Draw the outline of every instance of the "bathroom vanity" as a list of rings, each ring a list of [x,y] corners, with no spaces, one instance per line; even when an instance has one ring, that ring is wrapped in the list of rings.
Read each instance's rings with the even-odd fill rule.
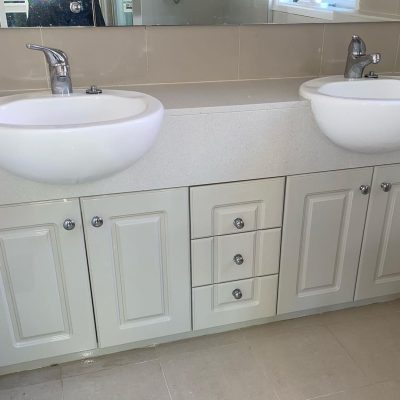
[[[399,237],[400,233],[400,151],[370,155],[347,151],[331,143],[315,125],[308,102],[297,96],[302,79],[276,80],[135,87],[160,99],[167,108],[163,128],[153,148],[131,168],[103,180],[77,185],[49,185],[21,179],[1,169],[0,216],[0,372],[22,369],[29,365],[46,365],[66,359],[74,359],[222,330],[387,299],[400,295]]]

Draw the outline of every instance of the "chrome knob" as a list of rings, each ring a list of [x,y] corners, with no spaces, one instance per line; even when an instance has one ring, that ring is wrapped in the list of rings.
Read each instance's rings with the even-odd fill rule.
[[[381,184],[381,187],[384,192],[388,192],[392,189],[392,185],[391,183],[387,183],[385,182]]]
[[[235,289],[232,293],[233,297],[238,300],[242,298],[243,295],[241,290],[239,289]]]
[[[242,255],[241,254],[237,254],[233,257],[233,261],[238,265],[242,265],[244,263],[244,259]]]
[[[368,185],[361,185],[359,189],[360,189],[361,193],[364,195],[368,195],[370,192],[370,186]]]
[[[243,229],[245,224],[244,223],[243,219],[241,218],[236,218],[233,222],[234,226],[238,229]]]
[[[103,219],[101,217],[95,216],[94,216],[91,221],[92,226],[97,228],[102,226],[103,224]]]
[[[69,231],[74,229],[76,225],[74,221],[73,220],[68,218],[64,221],[63,226],[65,230]]]

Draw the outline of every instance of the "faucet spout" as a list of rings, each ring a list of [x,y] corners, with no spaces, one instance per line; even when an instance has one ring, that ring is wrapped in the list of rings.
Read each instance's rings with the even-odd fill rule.
[[[64,94],[62,95],[73,93],[72,84],[70,76],[70,68],[68,58],[66,54],[62,50],[50,48],[38,45],[32,44],[26,44],[27,49],[42,51],[44,54],[48,65],[50,76],[52,94]]]
[[[364,41],[358,36],[354,35],[348,49],[348,54],[344,77],[350,79],[362,79],[364,71],[367,66],[371,64],[378,64],[381,60],[381,53],[366,54],[366,46]]]

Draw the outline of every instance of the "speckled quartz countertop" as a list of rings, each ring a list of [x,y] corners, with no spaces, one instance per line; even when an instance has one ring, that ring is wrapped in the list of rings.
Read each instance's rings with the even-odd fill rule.
[[[133,86],[124,86],[108,87],[108,89],[113,89],[132,90],[146,93],[159,99],[164,105],[169,114],[179,114],[219,112],[230,111],[240,111],[277,108],[294,106],[300,103],[306,104],[306,101],[300,98],[298,91],[301,84],[306,81],[313,78],[286,78],[284,79],[277,79],[234,81],[198,83],[145,85]]]
[[[381,154],[363,154],[351,152],[336,146],[321,133],[314,120],[309,102],[299,97],[298,90],[301,84],[308,79],[290,79],[252,80],[246,81],[109,87],[109,89],[137,90],[160,98],[166,109],[165,117],[160,134],[150,151],[127,170],[97,181],[72,185],[51,185],[22,179],[0,168],[0,205],[36,201],[146,190],[151,190],[292,175],[298,174],[396,163],[400,163],[400,151]]]

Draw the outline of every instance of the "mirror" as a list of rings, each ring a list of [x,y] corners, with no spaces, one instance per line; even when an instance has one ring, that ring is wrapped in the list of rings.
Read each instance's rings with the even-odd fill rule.
[[[276,23],[280,24],[301,23],[367,22],[395,21],[400,19],[400,0],[381,1],[366,0],[184,0],[0,0],[0,27],[75,26],[121,26],[144,25],[228,25]]]

